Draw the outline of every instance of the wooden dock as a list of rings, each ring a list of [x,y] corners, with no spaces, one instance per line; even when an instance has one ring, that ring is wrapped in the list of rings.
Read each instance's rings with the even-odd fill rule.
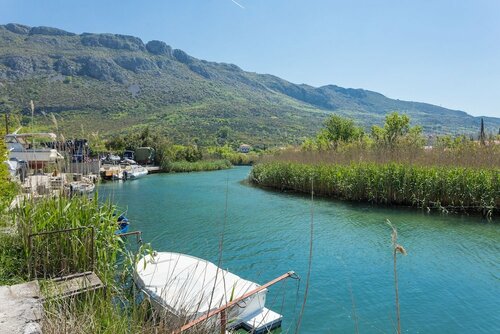
[[[94,272],[88,271],[89,272],[79,273],[67,276],[56,278],[48,282],[47,288],[44,291],[44,300],[53,299],[57,299],[75,296],[80,294],[105,288],[105,286],[99,278]]]
[[[147,169],[149,174],[158,173],[161,171],[160,167],[158,166],[145,166],[146,170]]]

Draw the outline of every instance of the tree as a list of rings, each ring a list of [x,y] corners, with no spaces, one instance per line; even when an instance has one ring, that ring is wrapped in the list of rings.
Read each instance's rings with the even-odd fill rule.
[[[386,116],[385,125],[384,123],[385,138],[389,146],[393,146],[397,141],[400,138],[404,136],[408,133],[410,129],[409,125],[410,121],[409,117],[404,114],[400,116],[398,112],[394,112]]]
[[[221,146],[225,145],[228,140],[230,135],[231,129],[229,126],[222,126],[217,132],[217,139],[216,137],[217,144],[221,145]]]
[[[418,126],[410,127],[410,119],[406,114],[401,115],[397,112],[393,112],[386,116],[384,125],[383,127],[377,126],[372,126],[371,133],[372,138],[379,144],[385,145],[389,147],[394,147],[403,141],[414,146],[421,146],[426,142],[422,135],[422,128]]]
[[[422,147],[426,144],[426,140],[422,134],[422,127],[420,126],[413,126],[415,127],[411,127],[406,135],[403,139],[405,144],[408,146],[417,147]]]
[[[306,138],[303,143],[302,142],[301,149],[304,151],[314,151],[317,147],[316,143],[313,139],[309,138]]]
[[[16,108],[14,102],[6,98],[0,98],[0,113],[2,116],[2,121],[4,125],[3,127],[6,131],[11,132],[15,131],[21,124],[20,120],[21,116],[20,110]]]
[[[481,118],[480,129],[480,134],[479,139],[481,144],[484,145],[485,143],[486,136],[485,134],[484,127],[484,123],[483,118]]]
[[[324,124],[325,128],[321,135],[330,141],[333,142],[335,147],[341,142],[345,142],[345,143],[357,140],[363,136],[363,130],[359,127],[356,126],[352,120],[336,115],[332,115],[326,120]]]
[[[376,125],[373,125],[371,129],[371,135],[374,140],[378,143],[385,143],[385,132],[384,128],[381,127]]]
[[[151,139],[150,133],[149,126],[146,126],[141,132],[139,139],[140,139],[139,141],[141,146],[149,146],[150,142],[151,143],[150,139]]]

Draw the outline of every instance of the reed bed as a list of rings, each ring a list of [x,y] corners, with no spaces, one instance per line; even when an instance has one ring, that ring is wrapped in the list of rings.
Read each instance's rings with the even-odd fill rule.
[[[366,146],[355,143],[342,145],[336,150],[314,150],[310,151],[294,148],[290,148],[279,151],[276,154],[264,156],[259,162],[281,161],[314,164],[335,164],[368,163],[384,164],[391,163],[397,163],[421,166],[450,166],[455,167],[459,166],[469,168],[500,168],[500,145],[492,143],[489,145],[482,145],[472,142],[467,142],[454,148],[441,147],[425,148],[410,146],[398,146],[394,147],[374,146]]]
[[[28,200],[12,211],[12,220],[15,224],[16,234],[20,241],[22,252],[18,257],[19,265],[23,270],[20,274],[29,278],[59,276],[71,273],[78,269],[83,270],[95,270],[106,283],[112,280],[116,261],[120,251],[120,241],[114,234],[117,228],[115,213],[116,207],[108,203],[99,203],[96,194],[94,198],[79,196],[71,198],[64,197],[52,198],[42,198],[36,201]],[[76,228],[85,228],[72,231],[66,235],[58,234],[50,234],[37,236],[30,240],[29,235],[37,233]],[[30,273],[27,271],[31,264],[35,264]],[[94,259],[95,268],[90,268],[92,259]],[[94,236],[94,244],[91,250],[91,240]],[[96,232],[92,235],[91,227]]]
[[[169,172],[192,172],[207,171],[211,171],[227,169],[231,168],[231,164],[228,160],[222,159],[224,160],[203,160],[194,162],[182,161],[171,162],[167,168]]]
[[[369,162],[331,163],[317,162],[313,163],[278,161],[267,161],[254,166],[250,175],[250,181],[258,185],[283,190],[289,190],[306,193],[311,193],[311,182],[313,181],[315,194],[328,197],[356,201],[363,201],[375,203],[413,206],[423,208],[440,208],[444,210],[458,210],[480,212],[489,216],[500,210],[500,168],[474,168],[443,166],[424,166],[394,162],[380,163]]]

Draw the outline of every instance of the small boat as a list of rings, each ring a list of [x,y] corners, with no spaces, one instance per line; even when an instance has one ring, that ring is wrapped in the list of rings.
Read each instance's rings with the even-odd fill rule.
[[[88,194],[92,193],[95,189],[95,184],[91,182],[83,181],[74,181],[69,184],[70,192],[70,194],[80,194],[78,195]]]
[[[120,234],[127,233],[129,228],[129,221],[123,214],[119,216],[117,220],[118,224],[118,230],[114,233],[116,234]]]
[[[179,318],[196,319],[222,307],[239,298],[243,298],[240,302],[227,308],[226,313],[226,329],[244,328],[254,333],[264,333],[281,326],[282,316],[270,310],[265,307],[267,287],[246,297],[246,295],[260,287],[257,283],[246,280],[226,270],[219,268],[211,262],[192,256],[178,253],[166,252],[155,253],[145,256],[137,263],[134,279],[139,288],[147,295],[156,309],[161,312],[167,312]],[[212,317],[205,323],[210,327],[214,326],[217,317]]]
[[[140,178],[147,175],[148,174],[148,170],[146,168],[139,165],[129,165],[123,172],[123,179],[131,179],[129,180]]]

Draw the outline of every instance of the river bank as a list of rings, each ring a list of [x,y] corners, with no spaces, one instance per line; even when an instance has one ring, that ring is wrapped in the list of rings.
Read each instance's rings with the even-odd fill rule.
[[[361,202],[349,202],[316,198],[314,202],[314,248],[310,291],[300,333],[354,332],[356,323],[360,332],[393,332],[394,294],[390,228],[386,224],[387,218],[398,228],[399,240],[409,254],[398,262],[402,325],[403,331],[434,333],[491,333],[500,319],[495,311],[499,290],[496,281],[499,230],[498,225],[476,216],[428,213],[424,210],[386,208]],[[142,230],[144,240],[151,241],[152,247],[159,251],[175,251],[218,262],[220,235],[224,230],[224,242],[222,266],[253,281],[264,282],[273,278],[274,274],[294,270],[303,278],[297,294],[297,285],[290,283],[269,291],[268,298],[269,305],[284,315],[283,332],[293,331],[299,311],[293,306],[302,301],[308,264],[309,230],[311,203],[308,196],[270,191],[248,186],[240,181],[247,179],[251,167],[235,167],[228,170],[187,174],[154,174],[136,183],[107,183],[99,187],[100,196],[111,198],[122,206],[128,208],[127,215],[134,223],[134,228]],[[227,219],[223,225],[227,197]]]
[[[156,333],[159,329],[169,333],[179,328],[178,323],[162,317],[160,321],[159,315],[132,282],[133,272],[139,258],[150,251],[148,244],[136,243],[134,236],[124,237],[117,235],[116,212],[122,212],[108,201],[100,201],[96,195],[93,199],[85,196],[64,197],[66,196],[40,198],[35,201],[27,200],[7,213],[3,213],[0,235],[0,303],[5,306],[0,315],[0,333],[8,329],[13,333],[39,333],[49,334],[72,333],[78,334],[97,333],[109,334],[124,333]]]

